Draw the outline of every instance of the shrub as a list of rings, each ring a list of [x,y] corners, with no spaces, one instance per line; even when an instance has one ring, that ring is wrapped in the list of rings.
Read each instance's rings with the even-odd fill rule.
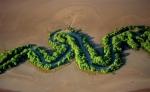
[[[0,73],[2,73],[8,69],[9,69],[18,65],[21,63],[22,58],[27,59],[29,59],[30,63],[39,68],[46,71],[50,70],[54,68],[59,67],[67,62],[74,57],[75,57],[77,63],[80,69],[88,71],[103,73],[107,73],[112,72],[118,69],[124,64],[121,59],[121,54],[123,50],[122,48],[124,44],[126,44],[132,49],[137,49],[141,47],[147,51],[150,52],[150,27],[146,26],[128,26],[118,29],[116,29],[115,32],[110,33],[103,37],[101,44],[103,49],[103,53],[99,53],[92,43],[89,36],[81,32],[81,30],[70,27],[68,27],[69,32],[64,32],[60,29],[50,34],[49,35],[49,41],[48,41],[51,48],[50,52],[47,51],[47,49],[39,47],[33,44],[31,44],[12,49],[12,50],[4,52],[5,53],[0,53]]]

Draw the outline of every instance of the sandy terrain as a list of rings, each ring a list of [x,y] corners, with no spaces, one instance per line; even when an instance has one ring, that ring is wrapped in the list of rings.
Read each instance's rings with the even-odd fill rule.
[[[82,28],[84,32],[94,37],[93,41],[97,42],[106,34],[112,31],[116,28],[132,24],[139,24],[150,25],[150,1],[148,0],[0,0],[0,51],[2,51],[23,45],[29,43],[34,43],[39,45],[48,47],[47,43],[48,39],[48,33],[53,30],[59,28],[63,28],[69,25],[77,27]],[[8,71],[0,76],[0,92],[63,92],[124,92],[150,92],[150,73],[149,69],[150,63],[150,55],[142,50],[138,51],[129,50],[123,53],[130,53],[126,58],[127,62],[124,66],[113,74],[109,74],[105,75],[101,74],[90,74],[79,70],[73,60],[71,64],[63,66],[59,69],[55,70],[49,73],[44,73],[38,70],[33,66],[27,62],[19,66]]]

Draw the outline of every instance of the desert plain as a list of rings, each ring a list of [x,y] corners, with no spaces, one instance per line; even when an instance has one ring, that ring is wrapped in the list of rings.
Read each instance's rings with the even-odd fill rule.
[[[20,46],[31,43],[41,46],[49,47],[47,43],[48,43],[48,33],[56,29],[61,28],[66,28],[67,26],[71,26],[81,28],[83,32],[89,34],[93,39],[95,43],[99,43],[99,42],[103,36],[111,32],[115,29],[123,26],[134,25],[145,25],[150,26],[150,0],[0,0],[0,52],[14,48]],[[55,69],[50,72],[46,73],[39,70],[35,67],[26,61],[26,62],[16,67],[11,69],[0,75],[0,92],[150,92],[150,69],[149,71],[150,63],[150,54],[140,49],[139,51],[131,50],[124,51],[123,53],[129,53],[128,56],[123,57],[126,59],[126,64],[121,68],[113,73],[107,74],[93,74],[81,71],[76,64],[74,58],[71,62],[71,64],[64,65],[59,69]]]

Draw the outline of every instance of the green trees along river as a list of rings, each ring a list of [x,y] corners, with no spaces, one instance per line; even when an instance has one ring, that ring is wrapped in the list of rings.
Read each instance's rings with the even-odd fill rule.
[[[0,53],[0,73],[4,73],[5,71],[14,67],[17,66],[23,62],[27,60],[32,64],[42,70],[47,71],[59,67],[64,64],[69,63],[74,57],[79,69],[87,71],[102,73],[109,73],[117,70],[123,66],[124,64],[121,53],[125,50],[125,48],[137,50],[141,48],[150,53],[150,27],[148,26],[127,26],[119,29],[116,29],[115,31],[104,36],[100,42],[101,45],[96,46],[94,42],[92,41],[90,36],[84,33],[79,29],[74,28],[70,27],[65,29],[59,29],[49,34],[49,42],[48,42],[51,49],[49,49],[35,45],[36,44],[30,44],[15,48],[14,49],[3,52]]]

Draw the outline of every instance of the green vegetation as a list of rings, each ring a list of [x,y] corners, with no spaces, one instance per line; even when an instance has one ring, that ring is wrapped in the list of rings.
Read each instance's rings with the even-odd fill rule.
[[[101,51],[100,53],[98,49],[96,49],[95,45],[91,40],[91,38],[86,34],[82,33],[80,29],[77,29],[69,27],[70,28],[65,29],[65,31],[60,29],[55,31],[54,32],[49,34],[49,44],[51,48],[51,50],[49,50],[43,47],[38,47],[37,45],[31,44],[16,48],[9,51],[3,52],[5,53],[0,53],[0,73],[2,73],[9,69],[18,65],[24,61],[27,60],[32,64],[42,70],[47,71],[51,70],[51,69],[59,67],[64,64],[69,63],[70,59],[72,59],[74,56],[77,64],[81,70],[83,70],[102,73],[107,73],[112,72],[119,69],[124,63],[121,58],[122,56],[121,54],[124,49],[125,45],[126,47],[137,50],[142,47],[145,51],[150,52],[150,27],[146,26],[128,26],[118,29],[117,30],[113,32],[108,34],[104,37],[103,38],[101,42],[102,46],[100,48],[102,52]]]

